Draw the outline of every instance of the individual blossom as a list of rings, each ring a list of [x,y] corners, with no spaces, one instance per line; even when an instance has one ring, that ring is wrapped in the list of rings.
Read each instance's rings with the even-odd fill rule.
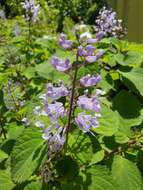
[[[77,103],[78,107],[82,108],[81,109],[93,111],[100,112],[101,109],[100,104],[96,96],[90,97],[90,98],[85,95],[81,96],[78,98],[78,99]]]
[[[93,128],[95,128],[99,126],[99,124],[96,117],[91,115],[88,115],[84,113],[82,113],[78,114],[78,115],[75,119],[76,124],[79,126],[82,131],[86,133],[87,132],[91,132],[89,131]]]
[[[83,56],[84,57],[89,56],[93,56],[94,55],[95,47],[91,45],[87,45],[84,49],[83,46],[79,46],[78,49],[78,54],[81,58]]]
[[[29,126],[30,124],[30,122],[28,118],[25,117],[21,120],[25,126]]]
[[[96,22],[95,31],[99,33],[99,32],[103,32],[104,34],[104,36],[109,36],[122,37],[124,33],[122,25],[122,20],[120,20],[116,18],[117,16],[116,12],[112,11],[112,9],[108,10],[108,9],[105,8],[107,7],[103,7],[103,9],[99,12],[99,16],[97,17]]]
[[[25,1],[21,3],[23,8],[25,9],[25,17],[26,21],[35,23],[37,21],[40,8],[40,5],[38,3],[37,4],[35,0],[25,0]]]
[[[46,95],[52,99],[53,100],[59,99],[61,97],[67,96],[69,93],[68,89],[62,84],[60,87],[54,87],[50,82],[47,86],[47,91]]]
[[[95,86],[93,85],[95,85],[101,81],[101,76],[99,75],[91,75],[93,76],[89,75],[88,75],[84,76],[84,77],[80,79],[80,84],[85,87]]]
[[[67,49],[71,49],[72,47],[73,42],[71,40],[67,40],[67,36],[65,34],[61,33],[60,36],[59,43],[62,48]]]
[[[80,37],[80,41],[84,42],[85,41],[86,41],[91,38],[92,38],[92,36],[90,32],[85,32],[81,34]]]
[[[53,122],[55,120],[59,117],[64,117],[65,113],[65,110],[62,103],[60,102],[55,102],[50,104],[46,103],[45,106],[45,110],[46,114],[50,117]]]
[[[65,135],[63,127],[59,127],[56,131],[54,129],[55,127],[51,125],[50,127],[44,129],[43,132],[42,139],[43,137],[43,139],[48,141],[48,155],[50,156],[55,153],[59,152],[63,146],[65,142]]]
[[[59,59],[59,58],[55,56],[56,57],[53,57],[50,63],[52,64],[55,69],[59,71],[63,71],[63,72],[68,70],[72,67],[71,66],[69,59],[64,59],[66,60]]]
[[[99,41],[106,35],[105,32],[101,31],[99,31],[96,35],[96,37],[94,38],[88,39],[87,43],[88,42],[90,44],[97,43]]]
[[[89,55],[85,57],[87,58],[85,58],[88,63],[92,63],[97,61],[104,53],[104,50],[100,49],[102,50],[100,50],[94,55]]]
[[[37,121],[35,124],[36,127],[43,129],[45,128],[45,126],[44,122],[40,121]]]

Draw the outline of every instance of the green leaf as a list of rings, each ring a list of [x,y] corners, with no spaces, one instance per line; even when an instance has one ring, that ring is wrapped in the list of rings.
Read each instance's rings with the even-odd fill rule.
[[[112,136],[118,129],[119,124],[118,115],[117,113],[112,111],[111,108],[106,105],[102,104],[104,105],[102,105],[101,118],[99,118],[99,127],[94,129],[94,131],[105,136]]]
[[[95,164],[103,160],[104,158],[104,150],[100,150],[98,151],[95,153],[94,153],[90,162],[90,165]]]
[[[1,170],[0,171],[0,190],[12,190],[13,189],[15,185],[12,181],[10,176],[10,172],[9,171]]]
[[[118,131],[115,135],[115,141],[120,144],[123,144],[128,142],[129,140],[129,139],[126,134],[125,134],[122,132]]]
[[[42,154],[44,150],[44,146],[43,145],[44,141],[42,140],[41,133],[37,128],[28,128],[27,130],[26,128],[22,135],[18,138],[13,150],[11,158],[12,176],[13,180],[20,183],[25,181],[29,179],[29,178],[33,173],[37,167],[38,167],[41,162],[41,160],[44,156]]]
[[[37,182],[32,182],[25,187],[24,190],[42,190],[42,183],[39,181],[35,181]]]
[[[15,123],[10,123],[8,126],[8,138],[11,139],[15,139],[19,137],[23,132],[24,130],[24,126],[20,125],[19,126]]]
[[[8,158],[8,153],[7,155],[4,151],[0,150],[0,162],[1,162],[7,158]]]
[[[69,138],[68,143],[70,147],[70,152],[72,152],[75,157],[76,158],[83,163],[88,163],[90,164],[92,160],[92,164],[99,162],[104,158],[104,153],[99,151],[102,151],[99,143],[96,138],[89,134],[85,134],[81,131],[76,130],[72,132],[73,133],[69,135]]]
[[[54,82],[59,82],[59,80],[63,80],[65,84],[69,84],[70,80],[69,76],[63,72],[56,71],[52,65],[48,63],[43,63],[38,65],[37,64],[36,68],[35,68],[39,76],[48,80],[50,80]]]
[[[113,102],[113,107],[118,113],[118,118],[120,122],[119,123],[119,131],[127,135],[128,137],[130,134],[130,128],[133,126],[141,124],[142,120],[142,118],[143,112],[141,102],[137,99],[138,98],[129,92],[124,90],[122,90],[114,97]]]
[[[112,168],[112,172],[113,178],[117,185],[117,190],[141,190],[142,188],[142,182],[140,173],[136,165],[130,161],[120,156],[115,156],[113,161]]]
[[[35,77],[35,67],[28,67],[21,73],[28,79],[30,79]]]
[[[124,78],[123,77],[123,81],[128,88],[134,92],[138,94],[141,94],[143,97],[143,68],[135,68],[133,69],[129,72],[120,72]],[[124,80],[127,79],[129,80]]]
[[[115,184],[109,171],[108,170],[108,169],[101,167],[95,166],[87,170],[87,174],[85,182],[84,187],[87,187],[84,189],[95,190],[116,190]]]
[[[139,52],[131,51],[129,51],[126,55],[125,59],[124,60],[124,65],[136,66],[141,64],[143,61],[143,54]]]

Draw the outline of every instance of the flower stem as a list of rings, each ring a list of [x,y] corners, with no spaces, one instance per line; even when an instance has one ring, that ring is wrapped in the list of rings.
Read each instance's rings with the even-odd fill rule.
[[[73,106],[75,91],[77,77],[78,67],[78,52],[76,55],[75,69],[74,76],[72,84],[72,88],[70,101],[70,105],[68,117],[68,122],[66,130],[66,136],[65,151],[67,149],[68,137],[69,131],[71,126],[71,122],[73,111]]]

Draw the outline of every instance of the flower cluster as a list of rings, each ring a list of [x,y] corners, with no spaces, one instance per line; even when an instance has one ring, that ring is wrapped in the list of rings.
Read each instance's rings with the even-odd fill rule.
[[[43,109],[37,105],[34,112],[36,115],[48,117],[50,121],[49,123],[49,127],[47,128],[44,123],[40,121],[36,122],[36,126],[41,128],[43,132],[43,139],[47,140],[49,145],[49,156],[58,152],[61,150],[64,144],[67,139],[67,135],[71,126],[71,123],[75,122],[83,132],[89,132],[94,135],[91,129],[98,127],[98,118],[100,115],[99,113],[101,110],[99,99],[100,94],[102,90],[96,89],[95,93],[88,94],[88,88],[95,86],[101,81],[101,76],[96,73],[92,75],[88,74],[79,79],[79,88],[84,88],[85,92],[82,96],[76,88],[77,80],[77,72],[80,66],[93,63],[97,61],[104,53],[103,49],[98,50],[92,45],[87,42],[87,38],[85,42],[80,42],[80,35],[75,35],[79,37],[78,44],[76,50],[76,61],[72,64],[69,59],[61,59],[55,56],[51,59],[50,63],[56,70],[61,72],[65,72],[71,76],[72,80],[72,87],[66,88],[62,82],[59,86],[56,86],[51,83],[47,83],[46,93],[41,95],[40,97],[43,101]],[[59,45],[64,49],[69,50],[75,48],[72,43],[77,44],[77,43],[67,39],[66,35],[62,33],[59,40]],[[68,104],[63,103],[61,97],[66,97],[64,102],[68,102]],[[75,109],[79,110],[77,115],[74,111]],[[75,94],[78,96],[75,99]],[[67,120],[67,123],[62,122]]]
[[[7,109],[9,109],[11,111],[19,111],[25,104],[25,100],[23,100],[23,98],[21,94],[21,87],[20,89],[21,83],[19,82],[17,82],[11,79],[9,79],[7,84],[3,87],[4,97],[4,98],[6,105]]]
[[[52,83],[48,83],[47,86],[46,93],[41,95],[40,97],[43,101],[43,106],[41,107],[39,106],[35,107],[34,113],[39,116],[44,116],[49,117],[50,121],[49,123],[50,125],[47,129],[42,121],[37,121],[35,125],[43,130],[43,136],[42,134],[43,139],[47,140],[49,144],[49,150],[48,152],[49,156],[60,151],[64,144],[65,140],[65,130],[64,128],[60,126],[60,120],[65,117],[66,113],[66,109],[64,107],[63,103],[58,101],[59,98],[68,96],[69,95],[69,91],[68,90],[64,85],[65,84],[60,84],[60,86],[54,87]]]
[[[95,30],[97,33],[96,38],[102,38],[104,36],[110,36],[119,37],[123,37],[124,33],[122,25],[122,20],[116,19],[117,15],[116,12],[112,11],[112,9],[108,10],[108,9],[105,8],[107,7],[103,7],[99,13],[99,15],[96,20],[95,22],[96,22]]]
[[[40,8],[40,5],[35,2],[35,0],[24,0],[26,1],[21,3],[23,8],[25,9],[25,18],[27,22],[31,22],[34,23],[37,21]]]

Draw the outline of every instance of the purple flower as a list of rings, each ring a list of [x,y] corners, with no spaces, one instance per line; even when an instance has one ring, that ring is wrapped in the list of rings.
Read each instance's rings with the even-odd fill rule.
[[[101,31],[100,31],[96,34],[96,38],[94,38],[88,39],[88,43],[91,44],[96,43],[102,39],[104,37],[105,33]]]
[[[53,86],[50,82],[47,86],[47,96],[53,99],[54,100],[55,100],[61,97],[67,96],[69,93],[69,92],[65,86],[63,84],[59,87],[53,87]]]
[[[95,47],[91,45],[87,45],[85,48],[85,49],[81,46],[78,47],[78,55],[82,57],[83,55],[83,57],[90,56],[94,55]]]
[[[39,4],[36,4],[35,0],[24,0],[26,1],[21,3],[22,6],[25,10],[25,17],[26,21],[30,22],[28,21],[30,21],[34,23],[37,21],[39,12],[40,6]]]
[[[87,55],[88,56],[94,55],[95,47],[91,45],[87,45],[86,47]]]
[[[71,68],[71,65],[69,59],[65,59],[65,60],[60,59],[57,57],[53,57],[50,63],[51,63],[56,70],[61,71],[66,71]]]
[[[98,41],[98,39],[96,38],[90,38],[92,39],[88,39],[88,43],[91,44],[99,42]]]
[[[62,103],[60,102],[56,102],[54,103],[48,104],[48,102],[45,106],[45,109],[46,113],[51,119],[53,121],[57,119],[59,117],[64,117],[65,113],[65,110]]]
[[[122,37],[124,33],[122,26],[122,21],[117,19],[116,16],[117,16],[116,12],[113,12],[112,9],[108,10],[108,9],[105,8],[107,7],[103,7],[103,8],[99,13],[99,15],[96,20],[96,24],[95,31],[99,33],[99,37],[96,38],[102,38],[102,34],[103,32],[104,36],[109,36],[107,35],[118,37]]]
[[[35,124],[36,127],[43,129],[45,128],[45,124],[41,121],[37,121]]]
[[[85,49],[84,50],[82,46],[79,46],[78,49],[78,54],[80,57],[85,56],[87,55],[87,51]]]
[[[59,43],[62,48],[67,49],[71,49],[72,47],[72,43],[74,43],[70,40],[67,40],[67,36],[65,34],[61,33],[60,36]]]
[[[95,62],[104,54],[104,50],[100,50],[95,54],[97,55],[91,55],[86,57],[86,61],[89,63],[91,63]]]
[[[85,87],[88,87],[93,86],[100,82],[101,80],[101,76],[99,75],[95,75],[89,76],[91,75],[88,75],[84,76],[84,77],[80,79],[80,84]]]
[[[101,109],[99,101],[98,101],[96,96],[94,96],[90,98],[85,95],[81,96],[78,98],[78,99],[77,103],[78,107],[82,108],[81,109],[93,111],[100,112],[100,108]]]
[[[52,126],[49,127],[44,129],[43,132],[42,138],[45,140],[49,140],[52,136],[52,128],[53,130]]]
[[[78,115],[75,119],[76,124],[78,125],[83,132],[90,132],[90,131],[92,127],[95,128],[99,126],[97,125],[99,125],[97,120],[96,117],[91,116],[93,115],[86,115],[85,113],[82,113],[78,114]]]
[[[61,127],[60,127],[55,131],[57,132],[53,132],[53,126],[48,127],[50,128],[46,128],[43,132],[43,136],[42,134],[43,139],[48,141],[48,146],[49,148],[48,153],[49,157],[51,154],[59,152],[63,146],[65,142],[64,132],[63,134],[62,131],[65,130]]]
[[[94,56],[87,56],[86,59],[87,62],[90,63],[96,62],[98,59],[96,55]]]

